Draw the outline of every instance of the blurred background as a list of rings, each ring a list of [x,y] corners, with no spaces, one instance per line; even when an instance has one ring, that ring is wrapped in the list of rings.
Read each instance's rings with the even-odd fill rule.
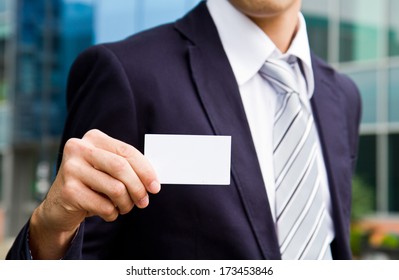
[[[58,144],[66,115],[65,100],[66,79],[71,63],[82,50],[94,44],[118,40],[147,28],[177,19],[197,4],[198,0],[0,0],[0,259],[4,259],[6,252],[18,232],[47,191],[55,175],[55,164],[58,152]],[[351,244],[356,258],[367,259],[399,259],[399,193],[399,16],[399,0],[303,0],[303,12],[306,19],[312,49],[336,68],[352,77],[360,89],[363,100],[363,113],[358,165],[354,181]]]

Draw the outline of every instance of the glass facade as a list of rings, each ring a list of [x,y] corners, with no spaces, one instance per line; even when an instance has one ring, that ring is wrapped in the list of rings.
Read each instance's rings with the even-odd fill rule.
[[[70,67],[77,54],[94,43],[94,6],[91,2],[69,1],[63,1],[60,14],[59,41],[59,50],[58,61],[63,61],[61,73],[58,78],[58,83],[63,84],[62,88],[65,88],[66,77]],[[79,25],[79,29],[75,27]]]
[[[96,7],[95,34],[95,42],[98,43],[119,40],[133,34],[157,25],[173,21],[180,17],[197,4],[200,0],[170,0],[166,1],[156,0],[116,0],[112,1],[104,0],[96,0]],[[91,2],[89,0],[83,2]]]
[[[3,152],[6,148],[9,143],[10,114],[10,110],[8,86],[6,68],[6,51],[7,43],[9,42],[11,33],[10,10],[9,12],[10,0],[0,0],[0,205],[3,198],[3,193],[5,178],[3,170]]]
[[[350,76],[358,86],[359,89],[362,94],[362,104],[363,108],[362,117],[362,124],[375,124],[377,121],[377,79],[378,81],[377,72],[374,68],[374,70],[359,70],[354,72],[348,73]]]
[[[8,100],[8,87],[6,71],[6,47],[9,41],[11,31],[10,12],[9,10],[10,2],[9,0],[0,0],[0,207],[2,203],[5,179],[3,159],[4,157],[4,151],[9,143],[10,115],[10,106]]]
[[[395,134],[389,135],[389,211],[395,212],[399,212],[399,168],[399,133]]]
[[[10,35],[11,26],[9,20],[10,14],[6,7],[6,0],[0,0],[0,123],[5,121],[4,111],[6,110],[7,94],[7,87],[5,67],[6,55],[6,44]],[[0,138],[0,146],[2,142]]]
[[[339,39],[340,61],[367,60],[377,59],[381,55],[378,42],[382,39],[381,36],[382,26],[384,15],[384,5],[381,5],[381,1],[371,0],[339,0],[340,9],[339,13],[340,17],[340,32]]]
[[[377,173],[377,169],[376,165],[377,159],[377,139],[375,135],[364,135],[360,137],[359,146],[359,153],[357,167],[357,175],[361,180],[364,185],[363,187],[367,189],[372,195],[372,197],[376,198]],[[377,201],[375,199],[370,206],[369,204],[369,208],[376,210],[377,205]]]
[[[17,1],[16,10],[16,17],[17,25],[15,41],[17,47],[16,52],[16,65],[14,74],[15,80],[14,104],[15,112],[14,110],[13,142],[40,140],[44,137],[57,137],[60,133],[63,121],[62,110],[58,110],[62,99],[63,89],[57,78],[60,74],[60,61],[57,57],[60,45],[59,43],[58,20],[60,16],[60,1],[53,1],[40,0],[36,1]]]
[[[66,79],[71,63],[82,50],[93,44],[118,40],[151,27],[177,19],[199,2],[199,0],[43,0],[0,0],[0,172],[0,188],[13,189],[11,196],[0,198],[0,204],[7,204],[11,213],[17,212],[22,203],[32,204],[37,195],[38,170],[49,162],[53,167],[57,152],[57,144],[62,130],[65,117],[65,95]],[[378,211],[399,211],[399,99],[399,9],[399,0],[303,0],[303,13],[306,19],[310,43],[314,52],[353,78],[362,93],[363,111],[357,175],[375,197],[372,208]],[[30,213],[29,209],[9,225],[9,234],[15,234]],[[15,170],[12,175],[4,174],[2,165],[6,162],[13,162],[14,166],[6,170]],[[11,150],[13,161],[7,160],[5,149]],[[54,174],[52,166],[49,173]],[[11,176],[7,181],[4,176]]]
[[[389,107],[389,122],[394,123],[399,123],[399,67],[394,67],[396,68],[391,68],[389,71],[389,101],[388,99]]]
[[[395,0],[390,0],[389,3],[389,27],[388,31],[389,45],[389,54],[392,56],[399,56],[399,19],[398,15],[399,7],[399,1]]]
[[[312,45],[312,50],[316,53],[321,57],[326,60],[328,59],[328,53],[329,37],[328,39],[329,32],[330,22],[328,14],[329,13],[328,6],[328,0],[319,0],[320,4],[316,5],[311,1],[304,1],[302,5],[304,11],[306,11],[306,23],[308,32],[308,36],[311,47]]]

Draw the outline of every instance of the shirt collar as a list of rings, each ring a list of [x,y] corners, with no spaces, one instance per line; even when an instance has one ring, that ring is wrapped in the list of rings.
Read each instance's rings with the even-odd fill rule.
[[[286,54],[282,54],[266,34],[254,23],[246,16],[239,11],[227,0],[208,0],[207,4],[209,11],[216,26],[223,46],[230,63],[239,87],[244,84],[257,74],[259,70],[267,59],[271,57],[283,57],[289,55],[293,55],[301,59],[304,75],[307,83],[309,99],[312,95],[314,90],[314,82],[312,66],[305,19],[301,13],[299,15],[299,26],[298,31],[289,48]]]

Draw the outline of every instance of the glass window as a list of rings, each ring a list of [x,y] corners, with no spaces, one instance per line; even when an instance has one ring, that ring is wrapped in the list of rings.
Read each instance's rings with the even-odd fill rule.
[[[7,97],[7,93],[5,77],[5,66],[4,55],[0,55],[0,105]],[[3,41],[0,34],[0,54],[4,54],[5,50],[5,44],[4,39]]]
[[[315,1],[309,0],[304,0],[302,4],[302,11],[306,20],[307,29],[309,40],[310,45],[312,50],[318,55],[326,60],[328,55],[328,29],[329,25],[328,14],[328,0],[318,0],[316,5]]]
[[[36,90],[37,92],[37,84],[39,80],[38,77],[38,72],[35,67],[37,62],[37,58],[32,54],[20,54],[19,58],[19,74],[17,77],[18,83],[16,87],[19,93],[25,95],[33,95]]]
[[[6,9],[6,0],[0,0],[0,13],[5,11]]]
[[[173,21],[182,16],[186,12],[185,2],[180,0],[170,0],[166,1],[160,0],[148,0],[144,1],[140,1],[141,5],[140,6],[142,17],[142,21],[140,25],[140,29],[144,29],[163,23]]]
[[[393,212],[398,212],[399,210],[399,153],[399,134],[389,135],[389,210]]]
[[[398,56],[399,54],[399,19],[398,15],[399,7],[399,1],[395,0],[391,0],[389,3],[390,16],[389,19],[389,28],[388,32],[389,42],[389,54],[392,56]]]
[[[360,136],[359,147],[359,151],[357,165],[356,173],[355,177],[359,180],[358,181],[361,185],[359,188],[365,192],[370,192],[374,198],[376,197],[377,174],[376,173],[376,136],[366,135]],[[376,200],[374,200],[371,205],[366,208],[376,209]]]
[[[11,25],[7,22],[3,21],[6,19],[4,18],[2,19],[0,13],[0,40],[2,40],[6,37],[11,33]]]
[[[137,27],[137,23],[140,19],[141,15],[135,11],[141,2],[146,2],[144,1],[120,0],[107,1],[109,0],[98,0],[95,4],[95,41],[96,43],[120,40],[134,33],[134,31]]]
[[[1,104],[0,102],[0,147],[4,146],[8,144],[10,123],[10,111],[7,104]]]
[[[374,0],[354,0],[350,1],[344,0],[340,0],[340,36],[339,40],[340,48],[340,61],[365,60],[378,58],[379,52],[379,42],[381,26],[383,21],[383,7],[384,1]]]
[[[377,78],[376,71],[362,71],[364,72],[348,73],[357,85],[360,91],[362,98],[362,107],[363,105],[362,114],[362,123],[376,123],[377,121]]]
[[[105,0],[98,0],[96,3],[96,34],[95,43],[119,40],[124,38],[132,34],[154,26],[173,21],[182,16],[190,9],[200,1],[198,0],[171,0],[167,1],[161,0],[145,0],[147,1],[138,0],[134,1],[130,0],[115,0],[111,1]]]
[[[395,68],[390,70],[389,77],[389,121],[392,122],[399,122],[399,68]]]
[[[60,45],[59,51],[56,54],[59,65],[59,69],[54,75],[59,77],[54,78],[59,81],[53,84],[64,88],[66,85],[66,80],[72,63],[78,54],[94,43],[94,7],[90,0],[82,1],[64,1],[61,14],[60,23],[59,45]]]

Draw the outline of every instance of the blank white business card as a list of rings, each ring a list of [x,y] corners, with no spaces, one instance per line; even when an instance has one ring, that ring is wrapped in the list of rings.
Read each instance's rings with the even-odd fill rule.
[[[202,184],[207,185],[230,185],[231,147],[231,136],[190,135],[147,134],[145,137],[145,143],[144,154],[153,166],[157,174],[161,184],[187,184],[198,185]]]

